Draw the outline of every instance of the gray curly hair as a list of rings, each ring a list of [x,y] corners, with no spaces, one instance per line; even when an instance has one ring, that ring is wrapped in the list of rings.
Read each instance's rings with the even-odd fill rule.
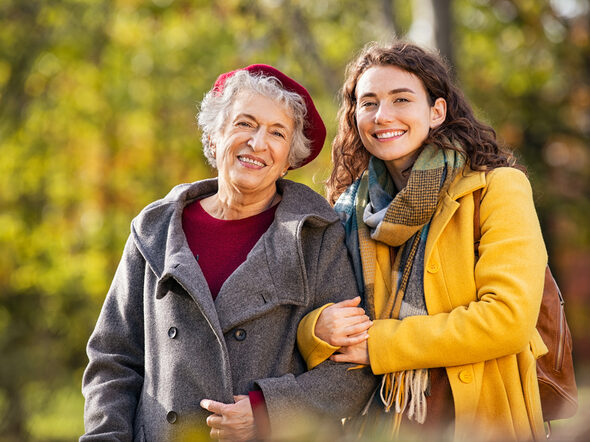
[[[201,103],[197,118],[198,124],[202,132],[202,142],[204,155],[212,167],[216,167],[216,163],[212,148],[212,143],[224,128],[229,116],[230,108],[238,94],[247,91],[254,92],[271,99],[288,109],[293,116],[294,124],[294,130],[288,158],[290,166],[294,168],[300,165],[310,154],[310,141],[304,134],[305,118],[307,111],[304,99],[297,93],[285,90],[279,80],[275,77],[252,74],[245,70],[240,70],[226,80],[221,94],[213,90],[208,91]]]

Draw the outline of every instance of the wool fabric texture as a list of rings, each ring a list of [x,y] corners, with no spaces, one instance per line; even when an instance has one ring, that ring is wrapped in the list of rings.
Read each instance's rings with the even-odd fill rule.
[[[367,171],[341,195],[334,208],[345,225],[347,246],[351,254],[359,289],[365,293],[365,308],[371,318],[382,319],[394,318],[399,319],[410,316],[428,314],[424,298],[423,276],[425,246],[431,219],[441,197],[458,173],[462,170],[465,163],[460,153],[454,150],[444,150],[428,145],[423,148],[412,169],[406,187],[397,192],[384,162],[372,156]],[[394,428],[399,428],[402,414],[406,411],[408,418],[423,423],[426,417],[426,396],[429,384],[428,369],[419,369],[387,374],[383,376],[380,395],[387,411],[395,410]]]

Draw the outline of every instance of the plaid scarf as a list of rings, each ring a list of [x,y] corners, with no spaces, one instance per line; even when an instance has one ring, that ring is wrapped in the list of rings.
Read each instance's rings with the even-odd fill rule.
[[[351,255],[359,289],[364,295],[365,309],[371,318],[386,319],[391,318],[402,319],[408,316],[428,314],[425,302],[423,282],[425,246],[431,219],[441,197],[464,165],[464,158],[457,151],[437,149],[433,146],[425,146],[414,164],[406,187],[396,193],[395,186],[383,161],[371,156],[368,170],[341,195],[334,208],[341,218],[345,228],[347,246]],[[403,412],[407,409],[408,418],[424,423],[426,415],[426,396],[429,384],[428,370],[418,369],[384,375],[380,392],[386,411],[395,410],[395,429],[399,428]],[[391,258],[395,253],[395,261]]]

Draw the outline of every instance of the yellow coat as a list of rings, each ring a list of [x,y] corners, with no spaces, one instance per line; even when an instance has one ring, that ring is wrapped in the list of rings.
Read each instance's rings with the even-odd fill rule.
[[[425,252],[424,292],[429,315],[408,317],[402,320],[375,320],[369,331],[368,345],[371,368],[377,374],[420,368],[446,367],[455,403],[455,440],[539,440],[545,438],[536,373],[536,358],[548,351],[535,328],[541,300],[547,255],[533,201],[530,183],[523,173],[513,168],[500,168],[488,173],[467,171],[453,182],[432,219]],[[334,350],[312,334],[319,313],[318,309],[300,324],[299,346],[310,366]],[[473,191],[483,188],[480,210],[481,227],[480,258],[475,264],[473,241]]]

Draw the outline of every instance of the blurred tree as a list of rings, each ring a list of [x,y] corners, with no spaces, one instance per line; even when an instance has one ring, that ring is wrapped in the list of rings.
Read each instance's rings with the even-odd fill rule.
[[[366,42],[416,34],[416,22],[426,19],[433,42],[452,63],[459,81],[481,117],[497,127],[500,137],[520,153],[530,170],[547,239],[558,260],[558,278],[573,299],[572,328],[577,341],[584,339],[588,318],[589,283],[575,267],[590,263],[588,137],[590,129],[590,49],[588,0],[467,0],[423,1],[419,8],[416,1],[294,0],[150,0],[1,0],[0,5],[0,273],[0,433],[3,441],[72,440],[81,432],[80,378],[86,362],[84,348],[117,265],[132,217],[147,203],[164,195],[173,185],[214,175],[201,155],[194,117],[198,103],[219,73],[255,62],[271,63],[308,86],[328,126],[328,140],[334,135],[338,93],[346,64]],[[330,153],[327,147],[317,161],[289,176],[320,191],[330,169]]]
[[[481,115],[493,124],[503,141],[515,149],[528,168],[535,192],[537,206],[550,253],[550,262],[566,298],[566,306],[574,338],[575,352],[581,367],[590,351],[590,335],[587,324],[590,317],[590,281],[585,277],[590,260],[590,226],[586,221],[590,208],[590,155],[589,150],[590,128],[590,49],[589,2],[584,0],[558,1],[518,1],[497,0],[460,3],[462,7],[456,10],[458,17],[456,52],[462,56],[457,61],[458,76],[468,94],[478,106]]]

